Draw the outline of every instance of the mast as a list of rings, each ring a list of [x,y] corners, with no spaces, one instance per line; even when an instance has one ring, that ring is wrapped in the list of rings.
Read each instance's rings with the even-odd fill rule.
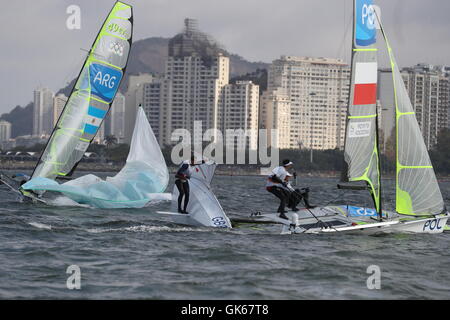
[[[70,175],[83,156],[85,152],[94,138],[111,106],[124,74],[129,56],[132,38],[133,19],[131,6],[121,2],[117,1],[106,18],[86,58],[73,88],[40,158],[32,174],[32,178],[39,177],[53,179]]]
[[[380,159],[379,150],[377,98],[377,82],[378,74],[376,29],[374,22],[374,9],[372,0],[354,0],[354,6],[353,17],[354,21],[353,26],[351,80],[351,87],[347,115],[344,155],[346,164],[343,173],[343,180],[349,182],[365,181],[380,219],[382,218],[381,195]]]

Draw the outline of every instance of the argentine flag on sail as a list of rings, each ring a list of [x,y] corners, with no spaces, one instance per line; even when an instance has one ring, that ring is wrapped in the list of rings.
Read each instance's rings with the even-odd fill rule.
[[[95,135],[101,123],[107,112],[108,111],[100,109],[92,106],[89,106],[88,113],[85,118],[85,121],[84,132],[90,134]]]

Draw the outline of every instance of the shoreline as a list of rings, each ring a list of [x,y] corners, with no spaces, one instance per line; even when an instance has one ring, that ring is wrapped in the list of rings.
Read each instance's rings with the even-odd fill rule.
[[[261,174],[260,169],[263,167],[244,167],[240,165],[233,166],[225,165],[218,165],[215,174],[219,176],[258,176],[262,177],[267,174]],[[98,163],[80,163],[76,170],[79,172],[119,172],[122,168],[124,164]],[[33,170],[35,166],[35,162],[22,162],[16,163],[8,162],[6,163],[0,163],[0,170],[6,170],[10,171],[17,170],[25,170],[29,171]],[[311,178],[315,177],[324,178],[339,178],[341,174],[340,172],[330,171],[319,171],[309,172],[300,170],[299,176]],[[450,181],[450,176],[443,176],[436,174],[438,181]],[[384,174],[383,179],[391,180],[395,179],[395,174]],[[173,166],[169,166],[169,174],[175,174],[177,167]]]

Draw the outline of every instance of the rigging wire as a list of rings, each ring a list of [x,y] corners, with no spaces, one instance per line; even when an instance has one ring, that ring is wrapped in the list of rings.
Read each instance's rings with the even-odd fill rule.
[[[347,9],[346,0],[344,0],[344,6],[343,4],[344,13],[343,26],[342,31],[343,29],[343,35],[339,46],[337,49],[337,57],[342,58],[345,62],[345,55],[344,51],[347,46],[346,44],[352,24],[352,18],[348,20],[347,13]],[[352,17],[351,14],[350,17]]]

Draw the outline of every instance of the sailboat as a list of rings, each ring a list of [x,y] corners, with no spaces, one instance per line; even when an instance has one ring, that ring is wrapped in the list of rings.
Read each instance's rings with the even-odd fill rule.
[[[159,145],[142,107],[138,110],[129,152],[125,166],[114,176],[103,179],[92,174],[88,174],[61,184],[51,179],[40,177],[33,178],[22,186],[23,190],[38,192],[46,191],[57,192],[80,204],[88,205],[92,207],[108,209],[127,208],[141,208],[157,201],[171,201],[171,193],[164,193],[169,181],[169,176],[167,167]]]
[[[271,221],[284,224],[282,233],[337,233],[341,232],[362,234],[391,233],[403,232],[408,233],[442,233],[450,216],[446,209],[438,183],[410,100],[391,47],[372,0],[354,0],[354,14],[351,89],[347,117],[345,143],[345,168],[343,174],[343,183],[338,186],[343,189],[365,190],[369,192],[374,204],[374,209],[350,206],[331,206],[300,210],[298,213],[288,212],[289,220],[281,219],[273,215],[263,215],[254,217],[254,221]],[[384,211],[382,205],[382,191],[378,129],[377,94],[377,23],[386,43],[392,70],[396,120],[396,211],[392,212]]]
[[[74,87],[29,181],[18,188],[24,197],[46,203],[45,198],[41,196],[47,191],[59,192],[80,203],[102,208],[143,207],[158,194],[164,191],[168,182],[168,171],[158,145],[143,110],[139,110],[131,148],[125,167],[114,177],[103,180],[93,175],[87,175],[59,185],[55,180],[59,178],[66,179],[72,175],[99,129],[112,104],[126,70],[132,41],[133,23],[133,13],[130,5],[117,1],[104,22],[83,65]]]
[[[232,228],[231,222],[225,213],[222,207],[212,191],[211,184],[217,164],[210,160],[194,165],[189,182],[190,190],[190,197],[187,208],[188,214],[177,213],[177,201],[179,193],[176,186],[173,187],[172,198],[171,211],[157,211],[158,214],[165,216],[175,223],[194,226],[202,226],[218,228]]]

